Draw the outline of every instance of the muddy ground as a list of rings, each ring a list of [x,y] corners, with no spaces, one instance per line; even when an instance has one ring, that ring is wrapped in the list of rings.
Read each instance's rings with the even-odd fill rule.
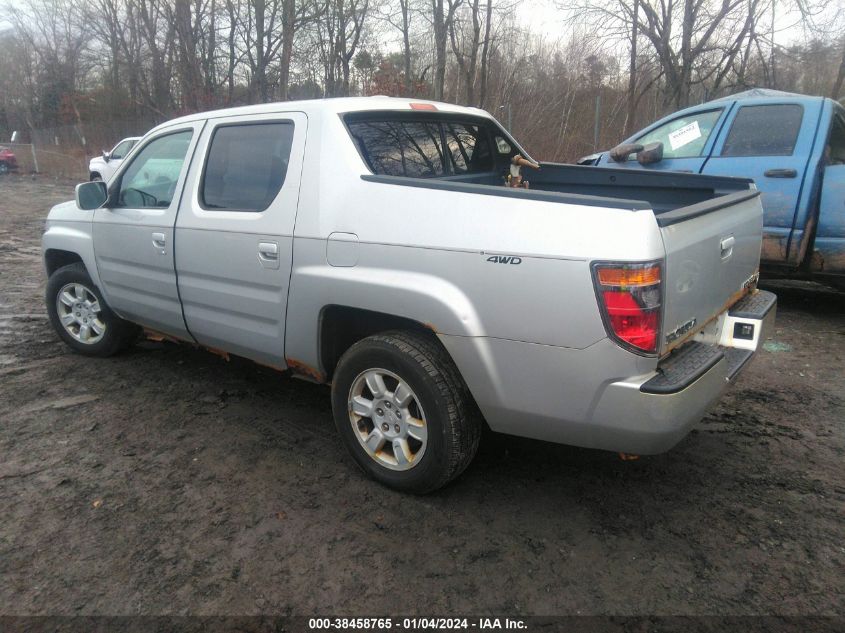
[[[43,306],[44,275],[39,257],[39,239],[48,207],[73,196],[70,184],[10,177],[0,179],[0,607],[5,614],[492,614],[845,614],[845,503],[845,295],[813,285],[769,284],[780,296],[777,329],[767,348],[699,427],[669,454],[624,463],[614,454],[485,434],[478,457],[461,479],[438,494],[420,498],[393,493],[364,478],[345,456],[332,423],[328,390],[245,362],[229,361],[185,346],[147,342],[113,359],[95,360],[72,354],[51,332]]]

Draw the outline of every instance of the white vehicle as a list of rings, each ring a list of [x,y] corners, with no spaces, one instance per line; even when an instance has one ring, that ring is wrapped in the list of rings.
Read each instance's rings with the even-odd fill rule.
[[[108,181],[111,177],[118,169],[126,156],[142,137],[127,137],[119,142],[111,151],[103,151],[102,157],[94,157],[89,163],[89,180],[94,181]]]
[[[111,181],[78,184],[76,200],[52,208],[43,238],[47,310],[58,335],[76,352],[107,357],[133,342],[140,330],[251,359],[330,386],[338,433],[358,465],[387,486],[419,493],[436,489],[461,473],[477,450],[483,420],[496,432],[641,455],[666,451],[686,435],[762,345],[775,317],[776,296],[755,288],[763,234],[759,193],[749,179],[546,164],[531,172],[530,189],[521,187],[514,165],[536,164],[486,111],[447,104],[375,97],[274,103],[197,114],[167,122],[147,134]]]

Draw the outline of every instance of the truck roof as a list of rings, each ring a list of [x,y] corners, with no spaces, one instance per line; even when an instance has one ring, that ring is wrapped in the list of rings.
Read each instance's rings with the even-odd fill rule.
[[[770,99],[775,98],[788,99],[796,101],[810,101],[825,100],[823,96],[803,94],[764,88],[753,88],[748,90],[711,100],[706,103],[715,103],[723,101],[742,101],[756,99]]]
[[[758,98],[783,97],[803,97],[808,96],[797,93],[764,88],[753,88],[748,90],[711,100],[712,101],[733,100],[737,99]]]
[[[491,118],[490,114],[482,109],[422,99],[401,98],[382,96],[371,96],[369,97],[347,97],[266,103],[200,112],[173,119],[159,125],[155,129],[175,124],[220,117],[238,115],[264,114],[276,112],[281,110],[298,111],[308,114],[336,114],[371,110],[376,111],[392,110],[399,111],[412,111],[415,105],[433,106],[439,112],[458,113]],[[426,111],[431,107],[425,107]]]

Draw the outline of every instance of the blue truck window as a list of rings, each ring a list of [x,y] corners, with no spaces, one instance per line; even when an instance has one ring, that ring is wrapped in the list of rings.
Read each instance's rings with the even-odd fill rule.
[[[841,165],[845,164],[845,119],[839,115],[834,118],[829,140],[825,150],[825,163],[828,165]]]
[[[686,158],[697,157],[701,155],[709,137],[722,112],[722,109],[715,109],[688,114],[673,120],[656,128],[637,139],[637,143],[646,144],[659,141],[663,143],[664,149],[663,158]],[[632,155],[631,160],[635,160],[636,156]]]
[[[721,156],[785,156],[792,155],[801,126],[803,115],[803,107],[795,104],[767,104],[740,107],[721,152]]]

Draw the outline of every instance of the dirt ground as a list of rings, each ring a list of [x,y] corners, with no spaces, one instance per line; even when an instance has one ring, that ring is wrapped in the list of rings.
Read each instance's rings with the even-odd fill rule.
[[[0,598],[0,614],[442,614],[845,614],[845,371],[845,295],[807,284],[769,284],[780,299],[776,333],[749,369],[693,433],[668,454],[624,463],[614,454],[486,434],[477,459],[456,484],[422,499],[391,492],[364,478],[345,456],[332,424],[328,390],[242,361],[228,361],[190,347],[148,342],[110,360],[89,359],[71,353],[50,330],[43,305],[44,276],[39,249],[43,221],[51,204],[73,197],[70,184],[10,176],[0,180]]]

